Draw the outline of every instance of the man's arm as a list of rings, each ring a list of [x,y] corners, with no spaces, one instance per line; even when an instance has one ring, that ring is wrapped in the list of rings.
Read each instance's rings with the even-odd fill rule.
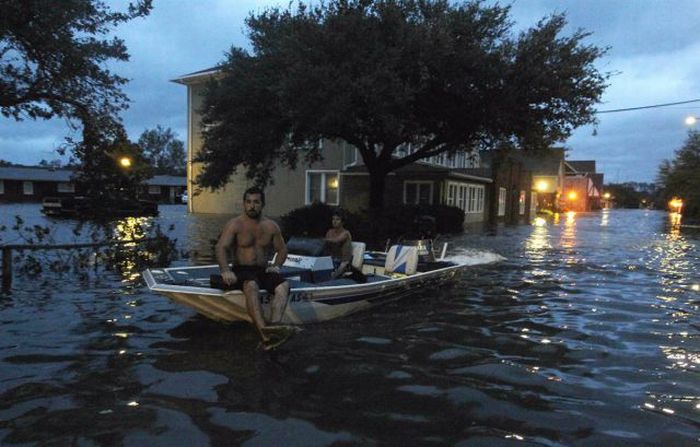
[[[232,245],[235,238],[236,223],[233,219],[228,222],[224,228],[220,237],[215,247],[215,253],[222,277],[225,283],[229,285],[235,283],[237,279],[229,266],[227,249]]]
[[[279,227],[275,224],[275,231],[272,240],[274,249],[276,253],[275,263],[275,267],[281,267],[286,260],[288,252],[287,247],[283,238],[280,231]]]

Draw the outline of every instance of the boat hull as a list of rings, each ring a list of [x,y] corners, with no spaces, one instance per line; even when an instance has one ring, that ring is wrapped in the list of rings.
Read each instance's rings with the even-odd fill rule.
[[[453,278],[462,266],[456,265],[431,271],[394,278],[386,278],[361,284],[308,287],[291,287],[284,309],[282,323],[299,325],[326,321],[342,317],[419,292],[432,285],[442,285]],[[190,308],[211,319],[224,322],[251,321],[246,309],[245,297],[240,290],[226,291],[193,285],[178,285],[161,283],[158,278],[168,274],[167,269],[144,271],[144,279],[151,290],[166,296],[175,302]],[[266,319],[270,318],[272,296],[263,292],[260,297],[263,314]]]

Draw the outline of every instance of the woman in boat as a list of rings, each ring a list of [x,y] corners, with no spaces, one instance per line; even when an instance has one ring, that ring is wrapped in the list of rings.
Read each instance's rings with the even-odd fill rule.
[[[334,271],[332,275],[333,280],[343,275],[346,271],[350,271],[350,264],[352,260],[352,237],[349,231],[344,228],[344,216],[341,210],[337,210],[332,214],[331,227],[327,232],[324,239],[334,263]]]

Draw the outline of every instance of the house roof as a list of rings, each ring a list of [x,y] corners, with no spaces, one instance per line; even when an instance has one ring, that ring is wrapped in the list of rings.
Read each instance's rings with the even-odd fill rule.
[[[551,175],[554,176],[558,175],[561,163],[564,159],[565,151],[563,148],[551,148],[547,150],[518,150],[510,151],[508,155],[514,160],[520,161],[525,169],[531,171],[533,176]],[[492,168],[494,151],[488,150],[481,150],[480,154],[482,165],[488,167]]]
[[[219,66],[215,66],[205,69],[201,70],[191,73],[180,76],[171,80],[173,82],[185,85],[193,84],[205,79],[209,78],[222,70]]]
[[[183,176],[161,175],[157,175],[145,181],[146,184],[156,186],[180,186],[184,187],[187,186],[187,178]]]
[[[583,173],[596,173],[596,160],[581,160],[579,161],[567,160],[567,162],[576,172]]]
[[[33,181],[66,182],[70,182],[73,171],[68,169],[52,169],[42,168],[20,167],[0,167],[0,180]]]
[[[0,180],[17,181],[37,181],[65,183],[70,182],[73,175],[74,171],[70,169],[55,169],[32,167],[0,167]],[[157,175],[145,181],[146,184],[156,186],[187,186],[187,179],[183,176]]]

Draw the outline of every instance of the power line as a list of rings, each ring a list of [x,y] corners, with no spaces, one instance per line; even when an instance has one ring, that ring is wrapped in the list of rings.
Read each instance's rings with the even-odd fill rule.
[[[700,99],[692,99],[694,100],[689,100],[677,102],[660,104],[645,106],[626,108],[596,111],[597,114],[608,113],[613,113],[631,111],[646,109],[657,108],[678,105],[686,104],[691,103],[700,102]]]

